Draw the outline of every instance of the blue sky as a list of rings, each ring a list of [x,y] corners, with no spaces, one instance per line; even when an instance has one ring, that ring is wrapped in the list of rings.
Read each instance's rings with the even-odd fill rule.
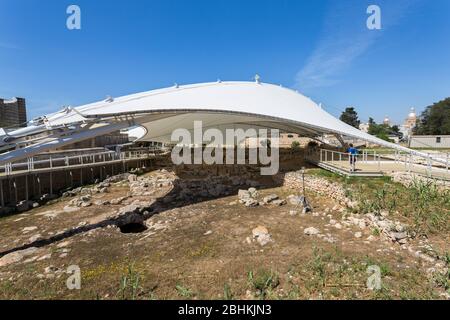
[[[294,88],[313,99],[334,115],[338,115],[347,106],[354,106],[365,121],[370,115],[380,122],[386,114],[398,122],[403,121],[410,107],[416,107],[420,111],[430,104],[450,96],[450,0],[270,0],[150,0],[71,0],[0,0],[0,97],[21,96],[27,98],[30,117],[56,111],[64,105],[78,105],[104,99],[107,95],[116,96],[173,85],[218,80],[251,80],[256,73],[260,74],[263,81]],[[71,3],[81,7],[82,30],[69,31],[66,27],[66,9]],[[370,30],[366,29],[367,7],[371,4],[378,4],[382,11],[382,30]]]

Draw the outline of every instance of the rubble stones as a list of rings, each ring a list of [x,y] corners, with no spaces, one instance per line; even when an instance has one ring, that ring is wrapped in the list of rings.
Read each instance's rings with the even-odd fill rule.
[[[282,206],[288,203],[285,201],[287,200],[282,199],[273,201],[272,200],[272,204],[278,206]]]
[[[317,228],[311,227],[304,229],[304,234],[310,236],[314,235],[318,235],[320,232]]]
[[[32,201],[23,200],[17,204],[16,208],[18,212],[24,212],[29,210],[33,208],[34,206],[34,202]]]
[[[41,202],[45,202],[53,200],[58,198],[58,196],[54,194],[46,194],[42,195],[39,199]]]
[[[63,209],[64,212],[69,213],[75,212],[80,210],[80,208],[78,207],[65,206]]]
[[[251,198],[251,197],[250,193],[246,190],[239,190],[238,193],[238,197],[240,201],[243,200],[250,198]]]
[[[263,226],[258,226],[258,227],[252,230],[253,239],[257,241],[261,246],[264,246],[273,241],[269,232],[267,228]]]
[[[32,227],[27,227],[23,228],[22,232],[25,233],[26,233],[37,230],[39,228],[36,226],[30,226]]]
[[[259,203],[256,199],[250,198],[246,200],[245,199],[244,205],[247,207],[255,207],[259,205]]]
[[[300,196],[290,195],[288,198],[290,203],[293,205],[297,206],[301,206],[303,207],[302,212],[304,214],[308,213],[312,211],[312,209],[307,200],[304,196]]]
[[[248,191],[251,197],[254,198],[258,197],[258,195],[259,195],[257,190],[255,189],[257,188],[252,187],[248,189]]]
[[[120,197],[109,201],[109,204],[113,205],[117,205],[122,204],[122,202],[130,198],[127,196],[123,196],[125,197]]]
[[[128,177],[128,181],[129,183],[136,182],[138,179],[137,175],[133,174],[130,174]]]
[[[255,188],[251,188],[248,190],[239,190],[238,193],[239,202],[247,207],[254,207],[259,205],[259,203],[255,198],[258,194]]]
[[[166,187],[173,187],[176,177],[173,173],[171,174],[166,174],[163,176],[159,175],[155,176],[148,176],[138,177],[131,174],[129,177],[130,196],[148,196],[153,194],[156,189]]]
[[[270,194],[272,195],[269,195],[263,198],[263,202],[264,204],[268,204],[274,201],[279,199],[278,195],[274,194]]]
[[[304,204],[303,203],[303,197],[301,196],[290,195],[288,198],[291,205],[296,205],[296,206]]]
[[[94,205],[99,206],[109,205],[110,203],[110,201],[106,200],[96,200],[95,202],[94,200]]]
[[[362,229],[369,227],[379,230],[382,236],[394,242],[398,242],[402,244],[406,243],[410,237],[406,231],[406,226],[398,222],[394,222],[385,217],[376,215],[371,213],[364,215],[350,215],[344,218],[343,221],[345,224],[357,226]]]
[[[389,235],[393,241],[399,241],[408,238],[408,234],[405,232],[390,232]]]
[[[41,234],[37,234],[33,236],[28,239],[29,242],[32,243],[37,241],[42,238]]]
[[[10,253],[0,258],[0,267],[2,267],[22,261],[24,258],[36,253],[38,249],[34,247],[32,247],[27,249]]]
[[[92,205],[91,200],[91,196],[89,195],[83,195],[79,197],[74,199],[69,202],[69,206],[71,206],[81,208],[88,207]]]

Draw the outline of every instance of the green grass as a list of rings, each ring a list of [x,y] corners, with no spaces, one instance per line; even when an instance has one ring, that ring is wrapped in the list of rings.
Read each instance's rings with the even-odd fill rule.
[[[346,196],[353,200],[358,201],[359,205],[354,211],[361,214],[370,213],[381,214],[382,211],[387,211],[393,214],[400,213],[396,218],[403,219],[412,227],[412,231],[419,235],[426,235],[441,232],[445,233],[450,231],[450,225],[448,222],[450,219],[450,190],[444,190],[439,188],[433,181],[426,182],[415,180],[410,187],[406,187],[398,183],[393,182],[390,177],[368,178],[353,177],[349,178],[340,177],[321,169],[315,169],[308,172],[310,174],[322,177],[334,182],[339,182],[343,184]]]
[[[224,286],[224,290],[222,291],[224,291],[223,296],[224,300],[233,300],[234,297],[232,291],[231,293],[231,288],[229,284],[225,284]]]
[[[402,261],[393,261],[375,256],[368,256],[345,253],[336,247],[334,250],[319,248],[314,248],[309,261],[303,263],[289,271],[289,277],[287,281],[287,299],[363,299],[387,300],[392,299],[434,299],[439,298],[439,292],[447,283],[445,278],[439,278],[437,282],[431,282],[421,270],[409,269],[396,266]],[[381,290],[369,290],[366,285],[368,277],[368,266],[379,266],[381,273]]]
[[[119,299],[124,300],[136,300],[138,296],[142,291],[141,282],[141,277],[139,273],[135,269],[133,264],[128,266],[127,273],[121,277],[120,288],[118,294]]]
[[[180,284],[177,284],[175,288],[179,296],[185,298],[192,298],[194,295],[193,291],[190,289]]]
[[[249,284],[259,298],[264,299],[269,295],[270,295],[272,290],[276,288],[280,283],[278,274],[271,270],[260,269],[255,274],[253,271],[249,271],[247,276]]]
[[[332,257],[330,253],[327,253],[322,250],[318,249],[315,246],[313,250],[313,255],[311,260],[309,263],[309,267],[317,278],[318,282],[316,287],[319,286],[324,287],[326,284],[327,273],[326,268],[327,264],[330,262]]]

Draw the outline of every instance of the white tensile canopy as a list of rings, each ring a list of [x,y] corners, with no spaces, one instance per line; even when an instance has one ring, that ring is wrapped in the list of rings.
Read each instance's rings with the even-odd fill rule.
[[[73,108],[67,108],[63,111],[46,116],[46,127],[70,126],[76,124],[79,128],[70,135],[47,140],[28,147],[0,155],[0,163],[30,156],[37,153],[135,125],[139,125],[145,128],[146,134],[138,140],[149,141],[169,142],[173,130],[180,128],[192,130],[194,126],[194,121],[202,121],[203,128],[215,128],[223,130],[229,128],[272,128],[279,129],[283,132],[296,133],[311,137],[317,137],[323,134],[332,134],[359,139],[382,146],[423,156],[427,155],[380,139],[357,129],[339,120],[325,111],[310,99],[293,90],[272,84],[253,82],[219,82],[185,85],[155,90],[102,101]],[[81,128],[90,123],[89,130]]]
[[[284,131],[303,134],[307,136],[318,136],[325,133],[333,133],[360,139],[393,148],[398,148],[399,146],[377,138],[344,123],[322,109],[310,99],[293,90],[270,84],[251,82],[216,82],[173,87],[150,91],[94,103],[74,108],[78,112],[62,116],[58,114],[48,118],[52,125],[67,124],[79,120],[80,115],[87,118],[104,118],[109,116],[134,115],[135,121],[147,129],[147,134],[139,140],[146,141],[155,141],[168,142],[173,129],[181,128],[192,129],[194,120],[203,120],[203,128],[212,127],[236,127],[249,125],[255,127],[277,128]]]

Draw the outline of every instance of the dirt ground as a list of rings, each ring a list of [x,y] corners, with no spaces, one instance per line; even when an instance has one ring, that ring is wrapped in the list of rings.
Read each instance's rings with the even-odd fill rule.
[[[63,211],[72,198],[66,198],[22,214],[0,218],[0,257],[31,247],[36,249],[19,261],[0,267],[0,299],[275,299],[446,299],[444,286],[429,277],[428,273],[435,263],[421,259],[399,245],[383,239],[369,228],[362,230],[355,226],[344,226],[339,229],[330,224],[330,220],[340,221],[345,213],[332,198],[308,192],[307,196],[313,207],[313,213],[304,214],[288,201],[284,206],[267,205],[248,208],[239,202],[237,194],[180,205],[169,203],[159,205],[158,212],[145,221],[146,228],[132,227],[122,230],[114,225],[102,223],[125,205],[94,205],[71,212]],[[95,195],[92,200],[110,200],[125,196],[130,191],[127,182],[110,186],[109,192]],[[81,274],[81,290],[69,290],[65,284],[70,275],[65,271],[72,265],[80,266]],[[368,266],[380,266],[382,285],[380,290],[367,289]],[[300,191],[280,186],[259,190],[259,198],[274,193],[284,200],[291,194],[298,195]],[[272,241],[264,246],[253,240],[252,229],[263,225],[270,234]],[[151,196],[136,196],[129,200],[155,200],[170,192],[170,187],[158,187]],[[441,250],[449,251],[448,235],[428,239]],[[324,237],[305,234],[304,230],[311,227],[317,228]],[[419,238],[412,242],[419,244]]]

